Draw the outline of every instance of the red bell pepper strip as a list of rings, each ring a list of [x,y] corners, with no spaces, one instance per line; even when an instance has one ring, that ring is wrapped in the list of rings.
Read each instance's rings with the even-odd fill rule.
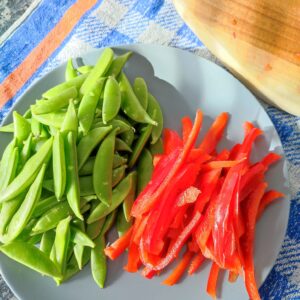
[[[124,270],[128,271],[126,272],[132,272],[130,273],[136,272],[138,271],[140,264],[139,250],[137,245],[135,243],[131,243],[128,250],[128,261],[126,266],[124,266]]]
[[[193,186],[190,186],[180,194],[178,198],[179,198],[177,202],[177,206],[180,207],[181,207],[188,204],[194,203],[197,199],[198,197],[201,193],[201,191],[197,188]]]
[[[254,269],[254,263],[253,254],[255,231],[255,227],[257,214],[260,203],[265,191],[267,185],[266,183],[262,183],[258,185],[256,190],[248,197],[245,208],[244,213],[246,228],[245,234],[241,239],[241,243],[243,251],[244,261],[245,284],[250,298],[252,300],[256,300],[260,298],[255,278]]]
[[[176,131],[167,128],[165,129],[164,130],[164,136],[163,140],[164,154],[170,154],[174,149],[183,147],[183,143],[180,137]]]
[[[186,116],[181,119],[182,125],[182,135],[183,143],[187,143],[185,142],[187,141],[190,134],[192,130],[193,124],[192,120],[187,116]]]
[[[209,295],[214,299],[216,299],[217,295],[216,288],[217,290],[217,282],[219,274],[220,269],[218,265],[214,262],[213,262],[211,266],[210,272],[207,284],[207,288],[206,290]]]
[[[244,158],[239,160],[216,161],[212,161],[207,163],[203,165],[202,170],[203,171],[207,171],[220,168],[229,168],[235,166],[240,163],[244,160],[246,159]]]
[[[152,279],[157,273],[157,272],[150,269],[146,267],[145,267],[142,272],[142,276],[143,276],[148,279]]]
[[[228,280],[228,281],[232,283],[236,281],[239,275],[238,273],[231,271],[229,271]]]
[[[171,286],[177,283],[180,279],[186,270],[194,254],[194,253],[187,250],[179,263],[168,277],[162,282],[164,285],[168,285]]]
[[[139,216],[149,211],[155,204],[159,199],[162,194],[166,188],[174,178],[174,177],[186,160],[192,148],[195,143],[201,127],[202,123],[203,116],[202,112],[198,110],[196,116],[193,128],[189,137],[187,141],[177,159],[174,164],[169,171],[162,182],[158,184],[158,188],[150,195],[143,195],[136,200],[134,204],[131,213],[134,216]]]
[[[266,192],[263,197],[260,203],[257,214],[257,220],[259,219],[266,208],[267,207],[275,200],[279,198],[285,197],[284,196],[284,194],[279,192],[275,190],[271,190],[267,192]]]
[[[198,224],[201,219],[201,213],[196,213],[187,225],[182,231],[178,237],[169,249],[166,255],[158,260],[159,261],[154,261],[154,260],[145,249],[144,244],[143,238],[141,239],[140,244],[140,257],[144,265],[152,270],[159,271],[163,269],[173,261],[178,255],[183,246],[187,240],[193,233]]]
[[[133,231],[133,227],[131,227],[125,234],[118,239],[110,246],[104,249],[105,254],[112,260],[116,259],[118,257],[127,249],[130,243],[131,237]]]
[[[242,144],[237,144],[235,145],[234,145],[230,152],[230,154],[229,159],[232,160],[236,160],[237,157],[240,151],[241,145]]]
[[[200,267],[204,261],[205,259],[205,258],[201,252],[200,250],[194,257],[192,260],[188,270],[188,274],[191,275],[195,273]]]
[[[196,240],[192,237],[192,239],[188,242],[187,246],[189,250],[190,251],[196,253],[197,253],[201,250],[200,249],[198,245]]]
[[[209,154],[211,154],[215,149],[217,145],[221,139],[223,135],[224,130],[227,124],[229,116],[228,113],[223,112],[225,113],[222,113],[216,118],[211,127],[206,134],[203,140],[199,146],[199,149]]]
[[[267,169],[271,166],[270,165],[276,162],[281,159],[282,156],[276,153],[272,152],[270,153],[269,153],[262,159],[261,164],[263,164]]]
[[[162,154],[156,154],[155,156],[154,154],[153,160],[153,164],[154,168],[158,165],[159,161],[165,156]]]

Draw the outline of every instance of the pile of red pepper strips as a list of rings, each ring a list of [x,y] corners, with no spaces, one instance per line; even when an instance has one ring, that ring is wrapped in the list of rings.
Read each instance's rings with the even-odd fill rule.
[[[229,281],[234,282],[239,275],[243,276],[250,299],[260,299],[254,273],[253,249],[256,222],[264,210],[273,200],[283,197],[281,193],[274,190],[266,191],[265,173],[271,164],[280,159],[279,155],[275,153],[269,153],[259,162],[252,164],[250,158],[253,142],[263,132],[247,121],[244,125],[245,136],[242,144],[237,144],[230,150],[225,149],[218,154],[216,148],[221,139],[228,120],[228,113],[223,113],[218,116],[206,134],[200,145],[196,147],[196,142],[201,128],[203,116],[201,111],[197,111],[194,125],[189,117],[183,117],[182,122],[182,138],[173,130],[165,129],[164,136],[164,153],[155,157],[154,162],[154,171],[150,182],[137,198],[130,213],[134,219],[134,225],[121,237],[105,249],[106,256],[114,260],[128,248],[128,264],[123,268],[129,272],[137,272],[142,264],[144,268],[142,274],[147,278],[151,278],[165,269],[179,254],[185,245],[185,251],[179,263],[163,284],[172,285],[178,281],[186,270],[190,275],[196,272],[205,259],[213,260],[207,286],[207,292],[215,299],[217,279],[221,268],[229,271]]]

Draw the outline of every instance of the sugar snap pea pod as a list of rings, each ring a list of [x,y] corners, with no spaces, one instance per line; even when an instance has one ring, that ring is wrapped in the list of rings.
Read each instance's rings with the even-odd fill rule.
[[[52,247],[54,243],[55,237],[55,232],[54,230],[50,230],[44,233],[43,233],[39,249],[43,252],[48,256],[50,256],[50,254]]]
[[[14,123],[11,123],[0,127],[0,132],[11,133],[15,132],[14,131]]]
[[[144,109],[147,110],[148,104],[148,89],[146,83],[144,79],[140,77],[137,77],[134,82],[133,86],[134,92]]]
[[[78,125],[78,120],[76,111],[75,106],[73,100],[70,100],[69,103],[68,109],[61,127],[61,131],[64,133],[71,131],[74,133],[75,137],[77,137]]]
[[[157,124],[148,114],[139,101],[134,92],[131,86],[129,81],[124,73],[121,73],[119,80],[119,82],[121,93],[121,107],[124,112],[128,117],[137,122],[142,123],[146,123],[151,124],[156,126]]]
[[[48,191],[53,193],[55,192],[54,187],[54,183],[53,179],[45,179],[43,182],[43,188]]]
[[[105,242],[105,237],[101,235],[96,238],[95,243],[96,244],[95,248],[91,250],[91,269],[93,278],[96,283],[100,288],[104,288],[105,280],[106,280],[107,268],[106,255],[105,257],[104,249],[106,245]]]
[[[25,242],[15,241],[5,245],[0,245],[0,251],[12,259],[40,273],[52,277],[60,277],[61,275],[58,269],[54,263],[47,257],[47,255],[31,244]]]
[[[70,240],[70,222],[71,218],[69,215],[68,217],[60,221],[58,225],[57,225],[55,238],[54,243],[55,251],[55,256],[54,261],[57,265],[62,275],[63,274],[64,274],[66,267],[67,252]]]
[[[132,185],[132,175],[129,174],[129,175],[122,180],[114,189],[112,193],[112,199],[111,204],[108,208],[107,205],[103,203],[101,203],[97,206],[95,208],[91,213],[87,220],[88,224],[92,223],[106,216],[116,209],[128,195],[131,189]]]
[[[25,139],[23,147],[20,153],[19,163],[19,167],[18,171],[20,171],[23,167],[29,158],[30,158],[32,145],[32,134],[30,134],[26,140]]]
[[[14,128],[14,135],[18,142],[21,143],[25,140],[26,140],[29,135],[31,132],[31,126],[29,122],[22,116],[15,111],[13,112]]]
[[[83,259],[84,249],[85,247],[79,243],[78,243],[74,245],[74,247],[70,247],[70,251],[69,254],[71,258],[72,253],[74,253],[79,269],[81,270],[83,266]],[[73,240],[72,235],[73,237],[77,234],[72,233],[72,227],[74,227],[81,231],[81,232],[85,231],[85,226],[83,221],[78,219],[74,219],[76,220],[73,220],[73,224],[71,226],[71,241]],[[69,245],[71,246],[71,244]]]
[[[96,128],[92,130],[85,136],[81,139],[77,147],[78,163],[78,169],[80,170],[83,166],[96,146],[101,142],[108,133],[112,130],[112,126],[108,126],[104,127]]]
[[[6,165],[6,176],[2,184],[2,189],[5,189],[12,181],[15,177],[16,174],[19,161],[19,150],[16,146],[16,148],[14,148],[10,158]]]
[[[31,123],[31,130],[32,134],[36,137],[40,137],[41,133],[42,125],[36,118],[32,118]]]
[[[161,154],[163,154],[164,149],[163,148],[163,143],[162,138],[159,138],[155,144],[150,144],[150,151],[152,155]]]
[[[115,187],[125,176],[125,172],[127,168],[127,165],[123,165],[117,168],[113,169],[112,178],[112,187]]]
[[[128,131],[130,130],[132,131],[133,129],[130,124],[125,123],[123,120],[114,119],[108,122],[107,121],[107,125],[111,125],[114,129],[117,128],[119,128],[118,135]],[[93,124],[92,128],[94,128],[106,126],[102,121],[98,121]]]
[[[137,194],[141,194],[140,193],[145,187],[149,182],[151,179],[153,171],[153,159],[151,154],[149,150],[145,148],[142,152],[139,158],[137,165]]]
[[[105,221],[105,218],[104,218],[97,220],[97,221],[87,225],[86,233],[93,241],[96,237],[97,238],[101,231]]]
[[[46,212],[53,207],[58,204],[56,196],[51,196],[43,200],[40,200],[37,204],[32,214],[33,219],[34,218],[37,218],[44,214]]]
[[[125,198],[122,205],[125,218],[128,223],[131,219],[131,214],[130,216],[132,205],[133,207],[133,203],[136,197],[137,181],[137,173],[138,172],[134,171],[127,176],[131,176],[132,180],[132,184],[130,190],[128,194]]]
[[[24,199],[26,195],[22,194],[11,200],[3,203],[2,206],[0,214],[0,236],[4,235],[6,230],[6,227],[19,207]]]
[[[83,177],[79,177],[80,193],[82,198],[83,197],[93,195],[95,195],[95,191],[93,185],[93,181],[92,176],[81,176]]]
[[[0,202],[8,201],[12,199],[23,192],[27,187],[31,185],[35,178],[42,165],[47,162],[50,157],[51,153],[52,145],[52,137],[46,141],[36,154],[35,154],[27,161],[25,165],[21,171],[17,176],[9,185],[6,189],[4,189],[0,196]]]
[[[132,52],[128,52],[115,58],[112,63],[108,71],[107,72],[107,76],[113,76],[116,78],[122,70],[124,66],[132,54]]]
[[[147,111],[151,118],[155,120],[157,124],[158,125],[154,127],[151,134],[151,144],[155,144],[161,136],[162,135],[163,125],[164,124],[163,119],[163,115],[159,104],[155,97],[151,94],[149,92],[148,97],[148,106]]]
[[[42,234],[38,234],[40,235],[36,235],[28,237],[29,238],[25,241],[30,244],[35,245],[41,242],[42,236]]]
[[[93,184],[95,193],[101,202],[108,206],[111,204],[112,198],[112,179],[113,163],[113,159],[115,148],[115,138],[118,129],[114,129],[103,141],[100,146],[97,153],[93,171]]]
[[[125,217],[124,212],[122,207],[121,206],[118,210],[117,218],[116,223],[116,225],[119,237],[120,237],[126,233],[130,227],[131,227],[132,223],[131,221],[128,222]]]
[[[102,77],[103,78],[96,79],[94,83],[92,84],[90,89],[84,94],[79,106],[78,112],[79,124],[85,136],[89,131],[91,129],[94,118],[96,108],[100,98],[100,96],[106,80],[106,78]]]
[[[7,175],[6,171],[7,169],[9,164],[15,148],[16,146],[16,139],[13,139],[8,145],[5,149],[3,154],[2,157],[0,165],[0,191],[2,191],[5,187],[6,189]]]
[[[71,214],[71,210],[67,201],[57,202],[56,206],[53,207],[44,213],[39,219],[35,225],[32,230],[34,234],[37,234],[45,232],[52,229],[56,227],[59,222],[63,219],[67,217]]]
[[[45,125],[60,129],[65,118],[66,112],[67,111],[59,111],[55,112],[46,114],[38,115],[33,114],[33,119],[31,120],[36,120]]]
[[[82,215],[90,210],[91,206],[90,204],[87,204],[83,206],[80,210]]]
[[[115,145],[115,150],[117,151],[121,151],[132,152],[132,150],[122,139],[118,138],[116,138]]]
[[[79,73],[84,74],[88,73],[95,67],[91,65],[84,65],[79,67],[78,66],[77,70]]]
[[[36,115],[49,113],[54,112],[58,110],[67,106],[68,106],[70,99],[74,99],[76,98],[78,94],[77,89],[73,86],[63,91],[59,94],[50,98],[47,100],[36,104],[31,107],[32,113]]]
[[[58,95],[64,91],[71,87],[75,87],[78,92],[80,88],[87,77],[88,75],[88,73],[80,75],[79,76],[75,78],[57,85],[47,91],[42,95],[44,99],[45,98],[48,99]]]
[[[28,222],[22,231],[15,240],[21,241],[25,241],[27,242],[31,237],[32,229],[35,225],[37,221],[36,219],[32,219],[28,221]]]
[[[134,132],[135,131],[131,129],[127,131],[120,134],[120,137],[130,148],[133,142],[135,137]]]
[[[81,169],[80,168],[79,175],[82,176],[90,175],[92,174],[95,161],[95,157],[93,156],[94,157],[89,157],[88,159]]]
[[[104,90],[103,104],[102,109],[102,117],[104,124],[105,124],[116,117],[120,109],[121,101],[121,94],[118,82],[117,81],[114,77],[109,77],[107,80]]]
[[[74,213],[79,219],[84,219],[80,211],[80,195],[79,182],[78,173],[77,156],[76,141],[73,132],[69,132],[66,138],[65,143],[66,164],[67,168],[66,175],[67,175],[66,186],[66,194],[67,200],[71,208]]]
[[[27,119],[31,119],[32,115],[31,113],[31,109],[29,109],[31,108],[27,109],[23,115],[24,118]]]
[[[141,129],[141,131],[140,135],[138,138],[135,143],[133,147],[133,151],[130,157],[128,165],[130,169],[131,168],[134,166],[138,159],[147,142],[149,139],[153,129],[153,127],[152,125],[148,125]]]
[[[42,183],[44,176],[46,165],[44,164],[39,172],[37,176],[27,193],[24,200],[12,218],[7,228],[7,232],[5,235],[4,239],[7,243],[13,240],[22,232],[30,218],[39,199],[41,194],[42,187]]]
[[[65,77],[66,81],[70,81],[70,80],[75,78],[77,77],[77,73],[75,68],[74,68],[72,59],[70,58],[67,63],[67,64],[65,72]]]
[[[105,219],[105,221],[101,230],[101,231],[100,235],[105,236],[106,233],[111,229],[115,222],[117,215],[117,210],[114,210],[113,212],[108,215]]]
[[[60,132],[56,132],[58,133],[54,136],[52,151],[53,151],[52,157],[53,167],[54,172],[53,173],[55,195],[58,200],[61,200],[64,194],[66,185],[66,163],[65,156],[64,141],[62,136]]]
[[[83,95],[89,91],[93,85],[97,78],[103,77],[109,68],[112,62],[114,54],[112,49],[108,48],[107,48],[105,49],[104,49],[99,59],[94,67],[88,75],[88,76],[82,85],[80,89],[80,93]]]
[[[73,226],[71,226],[71,239],[73,243],[83,246],[85,246],[93,248],[95,247],[95,243],[91,240],[89,236],[81,230],[80,229]]]
[[[35,153],[39,151],[40,148],[41,150],[41,148],[48,139],[49,138],[44,137],[40,137],[38,138],[33,138],[33,143],[32,141],[33,146],[32,147],[32,151]]]

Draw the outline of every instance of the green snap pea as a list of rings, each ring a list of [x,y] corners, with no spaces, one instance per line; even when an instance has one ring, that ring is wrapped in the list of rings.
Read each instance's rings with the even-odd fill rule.
[[[90,130],[91,129],[94,118],[96,108],[100,98],[101,93],[105,83],[106,78],[100,78],[95,80],[95,81],[91,86],[90,90],[89,90],[84,94],[79,106],[78,113],[79,123],[84,135],[86,135]]]
[[[55,251],[55,256],[54,261],[57,265],[59,269],[61,274],[64,274],[66,268],[67,258],[67,252],[69,244],[70,238],[70,222],[71,218],[70,216],[60,221],[58,225],[57,225],[55,238],[54,243]]]
[[[148,104],[148,89],[146,83],[144,79],[140,77],[137,77],[134,82],[133,86],[134,92],[141,104],[144,109],[147,110]]]
[[[133,52],[128,52],[124,54],[117,57],[113,60],[111,65],[108,71],[107,72],[107,76],[113,76],[116,78],[122,70],[124,66],[130,57],[131,57],[132,53]]]
[[[107,270],[107,266],[106,257],[104,252],[105,244],[105,237],[100,235],[96,238],[95,243],[95,248],[91,250],[91,269],[94,280],[100,288],[104,288],[104,286],[106,278]]]
[[[77,89],[73,86],[63,91],[59,94],[42,102],[41,101],[31,107],[31,109],[34,115],[44,114],[54,112],[58,110],[67,106],[68,106],[70,99],[74,99],[76,98],[78,94]]]
[[[130,190],[128,194],[125,198],[122,205],[125,218],[128,223],[131,219],[131,215],[130,215],[133,204],[136,196],[137,182],[137,173],[138,172],[134,171],[129,174],[131,176],[132,180],[132,184]]]
[[[40,250],[46,254],[48,256],[50,256],[50,253],[54,243],[55,237],[55,232],[54,230],[50,230],[44,233],[43,233],[40,245]]]
[[[58,95],[63,92],[69,88],[74,87],[79,91],[83,83],[88,76],[88,73],[84,74],[83,74],[75,78],[57,85],[52,88],[48,90],[44,93],[42,94],[43,98],[44,98],[48,99]]]
[[[33,218],[37,218],[44,214],[46,212],[50,209],[56,205],[57,205],[57,200],[56,196],[51,196],[47,198],[38,202],[33,212],[32,216]]]
[[[41,194],[42,184],[46,167],[45,163],[41,169],[33,183],[29,189],[26,195],[24,200],[12,218],[8,226],[7,231],[5,235],[5,242],[9,242],[15,239],[22,231],[31,217],[32,214]]]
[[[28,160],[30,158],[32,145],[32,134],[30,134],[26,140],[25,139],[23,147],[20,153],[19,166],[18,172],[19,171],[20,171]]]
[[[81,230],[73,226],[71,226],[71,239],[73,243],[83,246],[85,246],[93,248],[95,247],[95,243],[91,240],[89,236]]]
[[[79,269],[81,270],[83,266],[83,259],[84,249],[85,247],[79,243],[76,243],[73,248],[71,247],[70,248],[70,257],[74,251],[75,258],[76,258]],[[73,237],[77,235],[73,233],[72,232],[72,228],[74,227],[82,232],[85,231],[85,226],[83,221],[78,219],[74,219],[76,220],[73,220],[73,224],[71,227],[71,239],[74,243],[72,236],[73,234]],[[71,244],[69,245],[71,246]]]
[[[43,184],[43,188],[48,191],[54,193],[55,189],[54,191],[54,183],[53,179],[48,179],[44,180]]]
[[[133,130],[130,124],[128,124],[122,120],[116,119],[110,120],[112,121],[107,122],[107,125],[111,125],[113,128],[114,129],[119,128],[118,134],[121,134],[130,130]],[[95,122],[92,127],[93,128],[101,127],[106,126],[102,121],[102,120]]]
[[[79,73],[84,74],[88,73],[95,67],[91,65],[84,65],[79,67],[78,66],[77,70]]]
[[[118,167],[114,169],[113,168],[112,179],[112,187],[115,187],[125,176],[125,172],[127,168],[127,165],[123,165],[119,167]]]
[[[14,123],[11,123],[0,127],[0,132],[9,133],[14,133]]]
[[[163,115],[159,104],[155,97],[149,93],[148,96],[148,106],[147,111],[151,118],[155,120],[157,124],[158,125],[154,127],[151,134],[151,144],[155,144],[161,136],[163,128]]]
[[[152,144],[150,144],[150,150],[152,155],[161,154],[163,154],[164,148],[163,150],[163,145],[162,138],[159,138],[156,143]]]
[[[141,132],[141,133],[136,142],[134,145],[132,154],[131,155],[129,160],[128,167],[131,168],[135,165],[141,153],[150,137],[153,127],[152,125],[148,125],[142,129]]]
[[[131,221],[128,222],[125,217],[124,212],[121,206],[118,210],[117,218],[116,223],[116,225],[119,237],[120,237],[126,233],[130,227],[131,227],[132,223]]]
[[[54,185],[55,195],[58,200],[61,200],[64,194],[66,185],[66,163],[65,156],[64,141],[62,136],[60,132],[56,132],[58,133],[54,136],[53,145],[53,155],[52,153],[53,171],[54,169],[53,175]]]
[[[77,154],[76,143],[75,138],[73,132],[69,132],[66,138],[65,142],[66,164],[67,168],[66,173],[67,177],[66,184],[66,194],[67,200],[71,208],[74,213],[79,219],[84,219],[80,211],[80,197],[79,180],[78,175]]]
[[[67,64],[65,72],[65,80],[68,81],[77,77],[77,73],[75,68],[74,68],[72,59],[70,58],[67,63]]]
[[[117,210],[114,210],[113,212],[108,215],[105,219],[105,221],[101,230],[100,235],[101,236],[105,236],[107,232],[111,229],[115,222],[117,215]]]
[[[18,165],[19,159],[19,150],[16,146],[16,148],[14,148],[10,158],[6,165],[6,176],[2,184],[2,189],[5,189],[12,181],[15,177]]]
[[[44,144],[48,139],[49,138],[44,137],[41,137],[37,138],[33,138],[33,142],[32,151],[35,153],[39,151]]]
[[[120,77],[119,82],[121,93],[122,98],[121,103],[121,107],[125,114],[133,120],[140,123],[146,123],[151,124],[156,126],[157,124],[158,123],[151,118],[143,107],[134,93],[129,81],[124,73],[121,73]]]
[[[14,133],[15,137],[19,143],[21,143],[28,138],[28,137],[31,132],[31,124],[22,116],[15,111],[13,112],[14,128]]]
[[[53,207],[44,213],[39,219],[35,225],[32,230],[34,234],[37,234],[45,232],[54,228],[55,228],[60,221],[70,215],[71,213],[69,205],[66,201],[61,201],[63,202],[59,202]]]
[[[72,131],[75,136],[75,138],[77,137],[78,125],[78,120],[76,111],[74,103],[71,99],[69,102],[69,104],[68,109],[61,127],[61,132],[66,133]]]
[[[121,140],[123,140],[130,148],[133,142],[135,137],[134,132],[135,131],[131,129],[127,131],[120,134],[120,136]]]
[[[107,127],[102,127],[96,128],[92,130],[85,136],[81,139],[77,147],[78,161],[78,169],[80,170],[83,166],[96,146],[99,144],[112,129],[112,126],[105,126]]]
[[[27,109],[23,115],[24,118],[27,119],[31,119],[32,115],[31,113],[31,109],[29,109],[31,108]]]
[[[105,124],[110,121],[116,117],[120,109],[121,101],[121,95],[119,85],[118,83],[114,77],[109,77],[106,83],[104,90],[104,94],[102,112],[102,117],[104,124]]]
[[[82,176],[90,175],[92,174],[95,161],[95,157],[89,157],[88,159],[81,169],[80,168],[79,175]]]
[[[31,236],[25,241],[30,244],[35,245],[41,242],[42,236],[42,234],[37,235]]]
[[[93,171],[93,184],[95,193],[101,202],[108,206],[111,202],[112,194],[112,179],[113,163],[113,159],[115,148],[115,137],[117,133],[117,129],[114,129],[103,141],[100,146],[97,153]]]
[[[12,259],[40,273],[52,277],[60,277],[61,275],[58,269],[54,263],[47,257],[47,255],[31,244],[25,242],[15,241],[5,245],[0,245],[0,251]]]
[[[112,49],[108,48],[104,49],[99,59],[94,67],[88,75],[88,76],[82,85],[80,89],[80,93],[83,95],[89,91],[96,80],[101,77],[105,75],[105,74],[109,68],[112,62],[114,54]]]
[[[122,139],[118,138],[116,138],[115,143],[115,150],[118,151],[132,152],[132,150]]]
[[[149,150],[145,148],[142,152],[139,158],[137,165],[137,194],[141,194],[140,193],[146,186],[150,181],[152,176],[153,170],[153,159],[151,154]]]
[[[104,218],[97,220],[97,221],[87,225],[87,227],[86,232],[89,237],[93,240],[98,237],[101,231],[105,221],[105,218]]]
[[[65,118],[66,112],[67,111],[59,111],[55,112],[46,114],[38,115],[33,114],[33,119],[31,120],[36,120],[45,125],[60,129],[62,125]]]
[[[80,210],[82,215],[90,210],[91,206],[90,204],[87,204],[83,206]]]
[[[132,185],[132,175],[130,174],[122,180],[115,188],[112,193],[112,199],[111,203],[109,207],[108,208],[106,204],[102,203],[101,203],[97,206],[95,208],[91,213],[87,220],[88,224],[92,223],[106,216],[116,209],[128,195],[131,189]]]
[[[28,242],[28,241],[31,237],[32,229],[35,225],[37,221],[36,219],[30,219],[22,231],[15,240],[20,241],[24,241]]]
[[[8,201],[12,199],[23,192],[34,180],[38,172],[43,164],[47,162],[50,157],[51,153],[53,139],[49,138],[43,145],[36,154],[35,154],[27,161],[25,165],[21,171],[17,176],[1,194],[0,197],[0,202]]]

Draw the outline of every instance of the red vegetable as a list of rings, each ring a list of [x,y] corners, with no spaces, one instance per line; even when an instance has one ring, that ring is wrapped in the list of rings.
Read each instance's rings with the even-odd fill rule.
[[[218,265],[216,263],[212,263],[212,264],[211,268],[207,285],[207,293],[214,299],[216,299],[217,295],[216,290],[217,282],[220,269]]]

